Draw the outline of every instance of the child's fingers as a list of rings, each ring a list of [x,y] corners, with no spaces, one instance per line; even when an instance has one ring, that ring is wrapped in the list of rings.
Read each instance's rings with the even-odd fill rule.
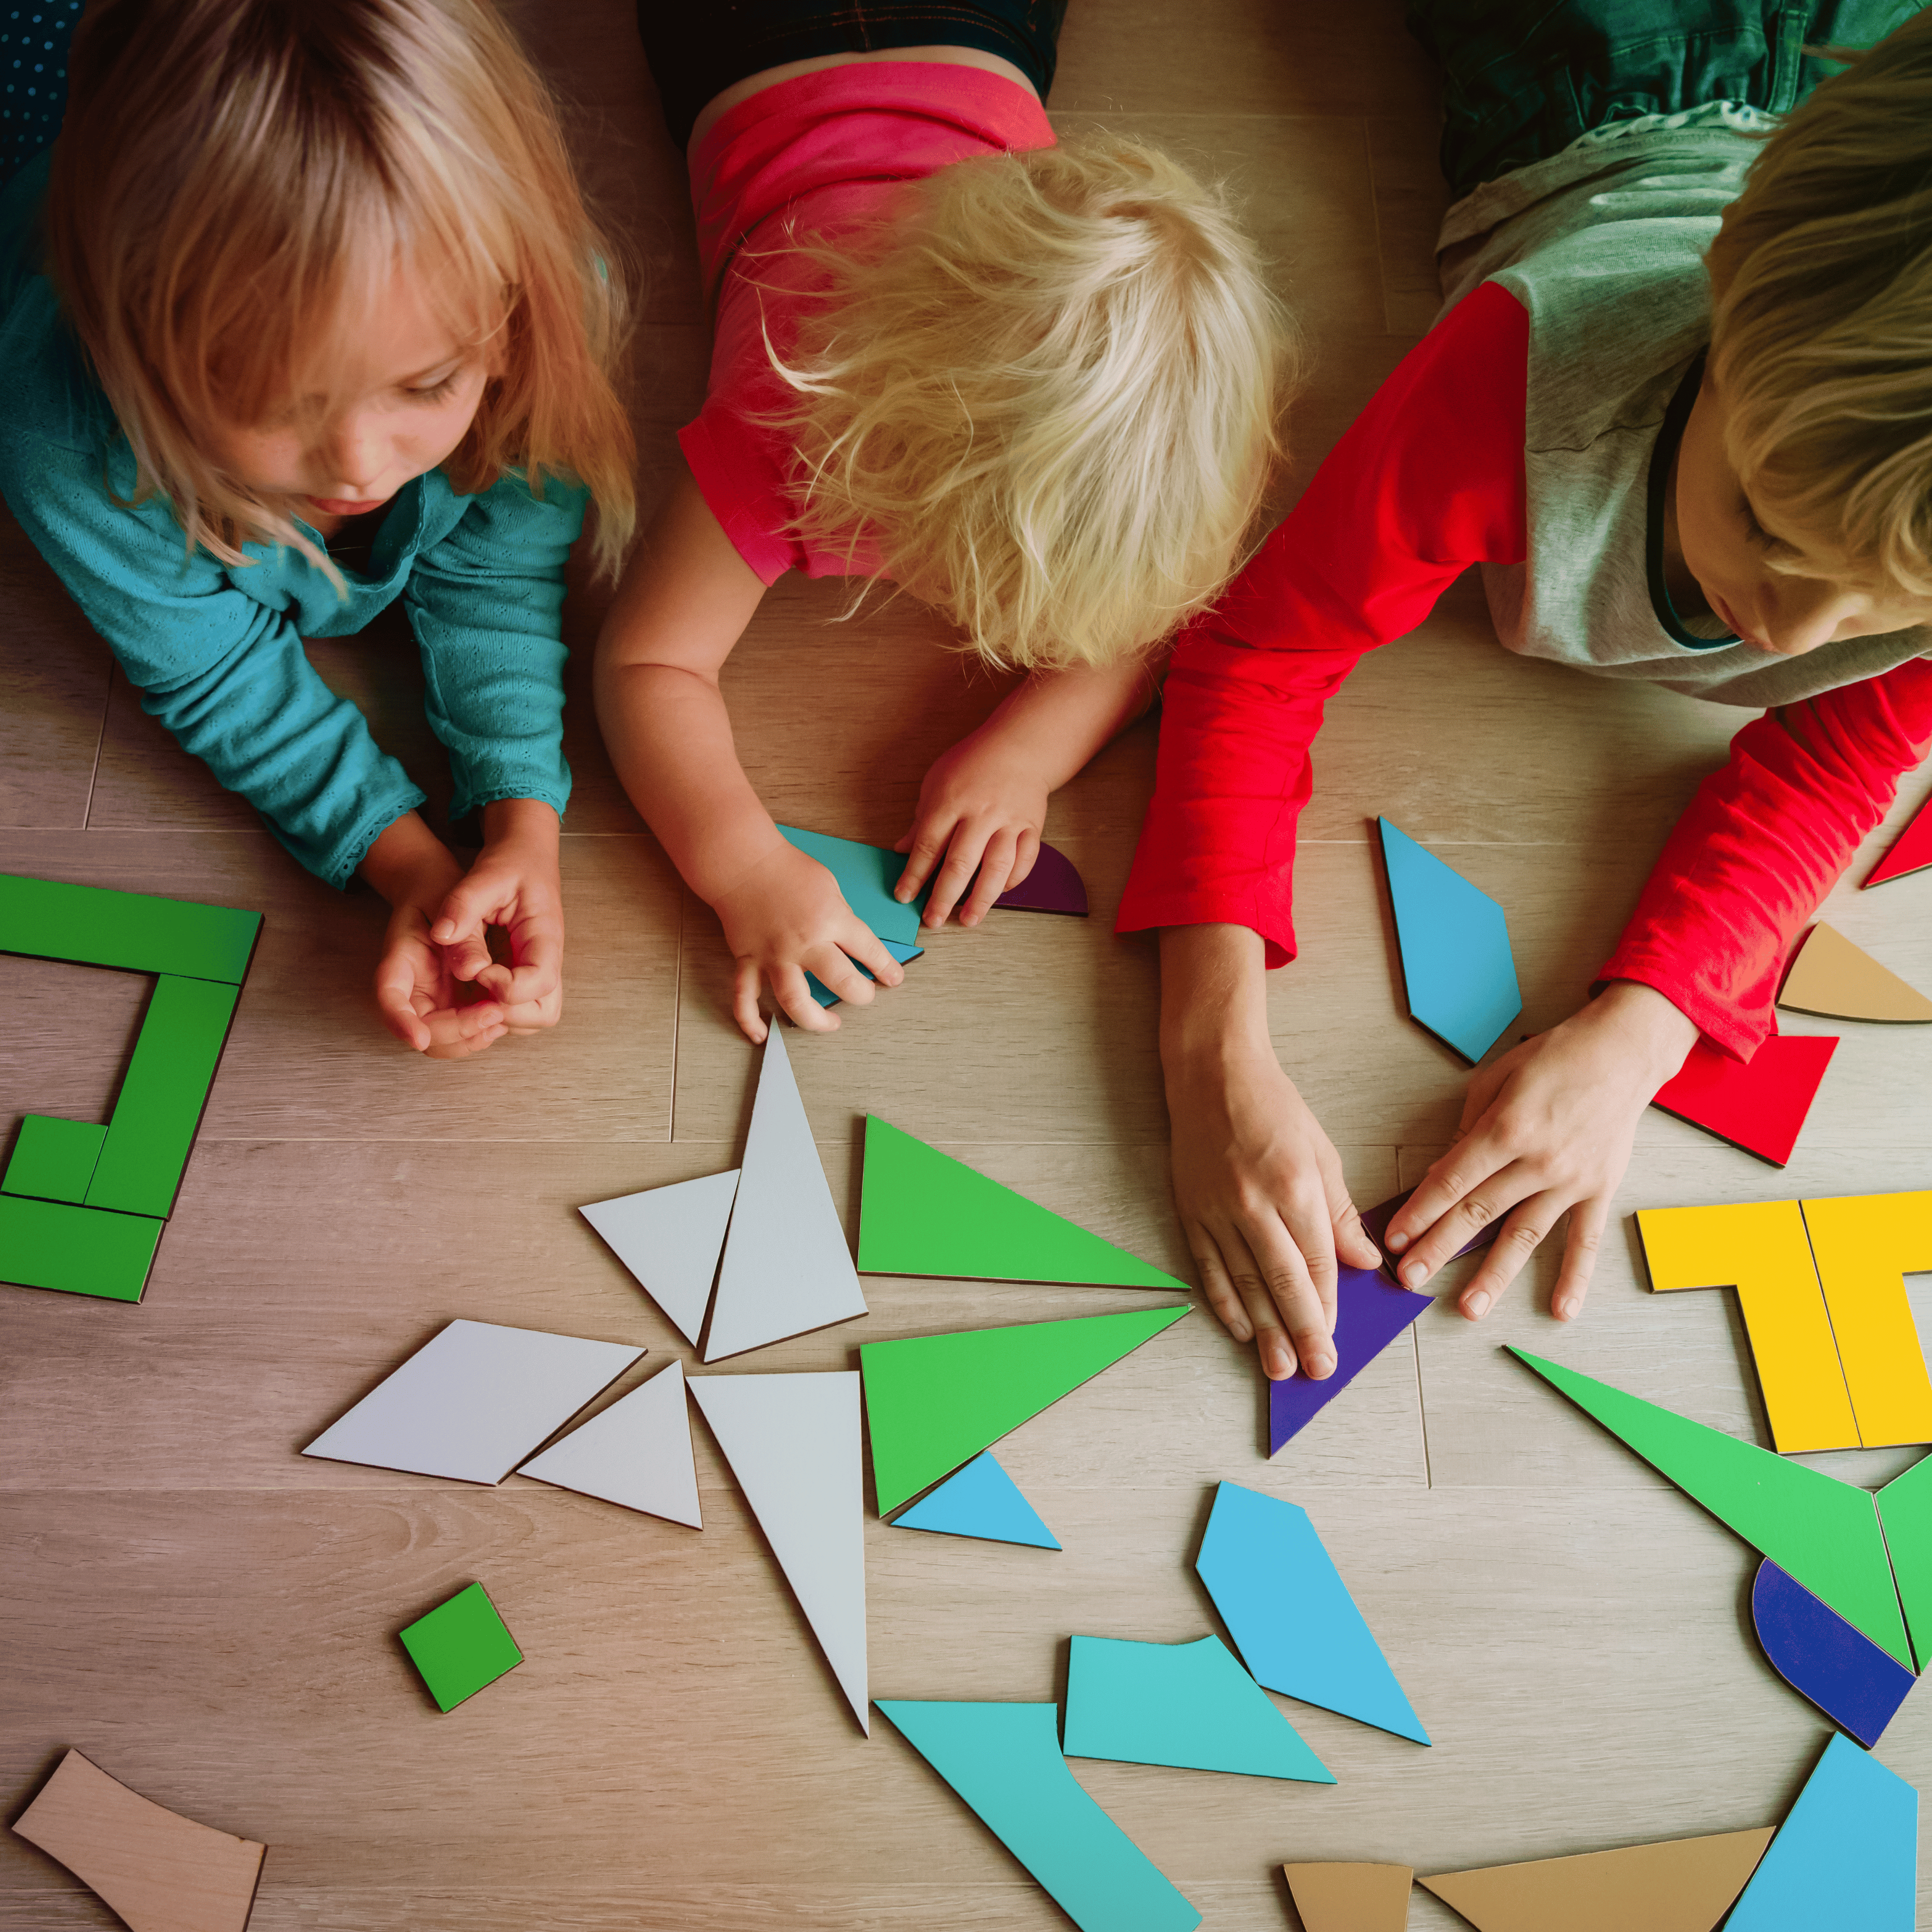
[[[407,952],[399,949],[385,956],[378,966],[374,988],[380,1013],[385,1025],[395,1036],[421,1052],[431,1045],[431,1035],[416,1004],[416,979],[412,962]]]
[[[762,976],[754,958],[741,958],[734,962],[733,1014],[735,1021],[753,1045],[763,1046],[769,1029],[758,1005]]]
[[[467,873],[448,894],[430,925],[430,938],[438,945],[448,946],[470,938],[481,942],[484,926],[501,910],[502,888],[500,883],[478,870]]]
[[[1318,1380],[1332,1372],[1336,1361],[1332,1339],[1332,1322],[1306,1259],[1277,1214],[1265,1212],[1245,1219],[1238,1230],[1250,1258],[1250,1272],[1237,1272],[1236,1282],[1253,1319],[1264,1369],[1272,1378],[1280,1379],[1292,1372],[1294,1357],[1308,1375]],[[1334,1294],[1331,1281],[1328,1300],[1331,1308]],[[1334,1265],[1331,1255],[1327,1268],[1332,1278]]]
[[[1458,1309],[1468,1320],[1480,1319],[1514,1280],[1537,1248],[1550,1232],[1566,1204],[1554,1190],[1534,1193],[1508,1211],[1508,1219],[1475,1275],[1458,1296]]]
[[[970,820],[962,820],[954,827],[943,864],[936,873],[922,922],[928,928],[936,929],[942,926],[970,883],[987,845],[987,832]]]
[[[1526,1190],[1498,1186],[1500,1177],[1516,1166],[1511,1154],[1480,1131],[1458,1142],[1432,1166],[1403,1209],[1391,1221],[1387,1232],[1390,1251],[1402,1257],[1396,1274],[1403,1286],[1418,1290],[1484,1228],[1521,1198]]]
[[[1015,832],[1003,829],[995,833],[986,846],[966,902],[959,914],[962,926],[974,926],[981,922],[1012,879],[1018,841]]]
[[[436,1043],[427,1050],[427,1058],[439,1060],[457,1060],[470,1057],[485,1050],[505,1036],[506,1029],[500,1025],[486,1028],[478,1032],[444,1042]]]
[[[1606,1193],[1570,1206],[1569,1228],[1563,1263],[1552,1298],[1552,1313],[1565,1322],[1580,1314],[1589,1286],[1611,1204],[1611,1196]]]
[[[1237,1342],[1245,1343],[1252,1338],[1252,1328],[1212,1232],[1204,1226],[1190,1222],[1184,1224],[1184,1231],[1205,1297],[1212,1310]]]
[[[841,1022],[819,1006],[812,994],[802,966],[787,962],[768,969],[768,976],[775,1000],[788,1016],[803,1030],[823,1032],[838,1030]]]
[[[843,952],[866,968],[878,984],[892,988],[903,982],[905,970],[874,933],[855,916],[837,937],[837,946]],[[842,990],[826,980],[824,982],[835,992]]]
[[[476,983],[506,1006],[533,1004],[548,1000],[560,988],[564,934],[560,920],[539,917],[520,920],[512,933],[513,964],[489,964],[472,976]]]
[[[861,1006],[870,1004],[875,996],[875,986],[839,946],[826,941],[806,951],[800,963],[840,1000]]]
[[[1382,1256],[1375,1241],[1368,1233],[1352,1199],[1342,1191],[1339,1206],[1330,1202],[1331,1222],[1338,1261],[1360,1269],[1373,1269],[1379,1267]]]
[[[920,820],[896,843],[894,850],[908,852],[907,863],[893,889],[894,897],[901,903],[910,902],[923,886],[945,851],[958,820],[953,818]]]
[[[472,1006],[436,1009],[421,1016],[430,1035],[430,1049],[468,1048],[481,1034],[500,1034],[506,1020],[502,1010],[494,1003],[487,1002]]]

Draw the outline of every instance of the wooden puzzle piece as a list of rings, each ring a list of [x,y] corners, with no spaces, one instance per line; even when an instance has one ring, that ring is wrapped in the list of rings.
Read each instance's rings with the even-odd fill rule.
[[[1190,1312],[1183,1306],[974,1330],[861,1345],[860,1353],[878,1508],[886,1515]]]
[[[1823,1016],[1898,1024],[1932,1022],[1932,1001],[1831,927],[1822,923],[1814,926],[1792,959],[1777,1000],[1779,1006]]]
[[[995,909],[1028,910],[1085,917],[1088,912],[1088,897],[1083,880],[1070,860],[1056,848],[1042,840],[1033,867],[1025,880],[1001,894],[994,902]]]
[[[1785,1680],[1869,1750],[1874,1746],[1916,1680],[1915,1676],[1768,1558],[1761,1563],[1753,1586],[1753,1621],[1766,1658]]]
[[[684,1370],[675,1358],[668,1368],[562,1438],[518,1468],[519,1474],[696,1528],[703,1528],[685,1396]]]
[[[23,1117],[13,1154],[0,1180],[0,1192],[76,1205],[82,1204],[106,1131],[104,1124],[30,1114]]]
[[[216,981],[238,986],[245,980],[262,922],[260,913],[0,873],[0,951],[135,971]]]
[[[910,902],[902,904],[892,894],[908,861],[906,856],[874,845],[780,824],[776,828],[788,842],[832,871],[849,909],[882,940],[915,948],[920,942],[920,921],[931,891],[930,884]]]
[[[1932,1664],[1932,1456],[1928,1455],[1879,1490],[1875,1498],[1918,1669]]]
[[[1058,1550],[1062,1546],[990,1450],[982,1454],[893,1520],[893,1526]]]
[[[70,1749],[12,1829],[63,1865],[118,1915],[131,1932],[244,1932],[251,1912],[266,1846],[196,1822],[138,1795]]]
[[[1762,1042],[1748,1064],[1732,1060],[1700,1038],[1691,1048],[1678,1073],[1659,1090],[1651,1104],[1776,1167],[1786,1165],[1838,1041],[1835,1037],[1774,1036]]]
[[[1243,1661],[1258,1684],[1426,1745],[1431,1742],[1304,1509],[1225,1480],[1220,1484],[1195,1565]]]
[[[1332,1338],[1336,1354],[1336,1365],[1329,1376],[1318,1381],[1299,1372],[1286,1379],[1268,1381],[1270,1456],[1276,1454],[1433,1304],[1432,1298],[1393,1286],[1378,1269],[1360,1270],[1337,1262],[1336,1321]]]
[[[1413,1877],[1410,1867],[1370,1863],[1287,1863],[1282,1868],[1305,1932],[1406,1932]]]
[[[0,1278],[12,1284],[134,1303],[140,1301],[165,1222],[158,1219],[118,1214],[0,1193]]]
[[[1362,1226],[1383,1254],[1382,1271],[1390,1282],[1400,1286],[1396,1270],[1400,1259],[1388,1246],[1387,1231],[1390,1221],[1417,1191],[1412,1187],[1364,1212],[1361,1216]],[[1501,1232],[1506,1217],[1499,1217],[1486,1222],[1448,1258],[1450,1261],[1458,1260],[1492,1244]]]
[[[1054,1704],[879,1701],[878,1707],[1084,1932],[1193,1932],[1202,1917],[1074,1779],[1059,1747]]]
[[[737,1168],[583,1206],[578,1210],[688,1341],[695,1347],[701,1336],[740,1176]]]
[[[1921,808],[1862,882],[1862,890],[1932,866],[1932,800]]]
[[[1336,1780],[1217,1636],[1172,1645],[1077,1636],[1071,1639],[1063,1748],[1066,1756],[1214,1771],[1331,1785]]]
[[[1187,1292],[1187,1285],[875,1116],[868,1116],[866,1130],[858,1265],[865,1273],[1106,1286]]]
[[[400,1640],[440,1709],[446,1714],[521,1664],[524,1658],[481,1582],[474,1582],[400,1632]]]
[[[1932,1191],[1805,1199],[1799,1203],[1856,1424],[1858,1440],[1866,1448],[1932,1442],[1932,1386],[1903,1277],[1932,1268]]]

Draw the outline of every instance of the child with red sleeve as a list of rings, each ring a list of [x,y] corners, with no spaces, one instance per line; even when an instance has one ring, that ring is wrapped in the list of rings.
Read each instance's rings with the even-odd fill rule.
[[[1698,1036],[1742,1059],[1764,1038],[1788,945],[1932,740],[1932,13],[1880,0],[1810,8],[1572,0],[1521,32],[1469,0],[1415,1],[1411,22],[1448,69],[1445,164],[1459,189],[1441,238],[1447,310],[1339,444],[1298,506],[1217,607],[1181,633],[1167,683],[1158,781],[1118,924],[1162,929],[1162,1031],[1178,1204],[1211,1303],[1237,1337],[1256,1336],[1268,1374],[1330,1373],[1335,1261],[1374,1264],[1331,1146],[1276,1060],[1267,1029],[1262,975],[1291,958],[1293,836],[1323,706],[1363,652],[1410,632],[1464,568],[1480,563],[1501,641],[1512,650],[1724,703],[1777,707],[1745,729],[1674,832],[1590,1004],[1472,1076],[1460,1136],[1388,1230],[1406,1286],[1420,1286],[1481,1226],[1508,1220],[1460,1305],[1478,1318],[1567,1210],[1570,1228],[1552,1312],[1576,1313],[1641,1112]],[[1810,46],[1870,40],[1885,41],[1804,100]],[[1618,117],[1576,130],[1593,104]]]

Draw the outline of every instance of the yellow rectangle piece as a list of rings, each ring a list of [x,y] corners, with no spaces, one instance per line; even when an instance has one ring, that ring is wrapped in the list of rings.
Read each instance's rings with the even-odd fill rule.
[[[1932,1191],[1804,1200],[1801,1204],[1862,1444],[1870,1448],[1932,1442],[1932,1386],[1903,1280],[1905,1273],[1932,1270]]]

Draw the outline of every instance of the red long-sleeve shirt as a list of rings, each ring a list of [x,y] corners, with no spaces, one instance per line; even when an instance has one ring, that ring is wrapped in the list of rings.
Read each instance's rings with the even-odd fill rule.
[[[1256,930],[1273,968],[1295,956],[1291,904],[1296,826],[1312,784],[1309,754],[1327,703],[1365,651],[1413,632],[1449,584],[1472,564],[1521,562],[1527,550],[1524,452],[1528,316],[1509,292],[1490,283],[1468,296],[1402,361],[1322,466],[1300,501],[1217,605],[1180,633],[1166,681],[1156,788],[1118,920],[1118,930],[1226,922]],[[1932,662],[1916,658],[1887,672],[1762,716],[1736,735],[1728,764],[1705,781],[1672,832],[1601,978],[1640,980],[1663,992],[1724,1052],[1745,1058],[1774,1028],[1772,1006],[1790,944],[1892,801],[1899,777],[1932,750]]]

